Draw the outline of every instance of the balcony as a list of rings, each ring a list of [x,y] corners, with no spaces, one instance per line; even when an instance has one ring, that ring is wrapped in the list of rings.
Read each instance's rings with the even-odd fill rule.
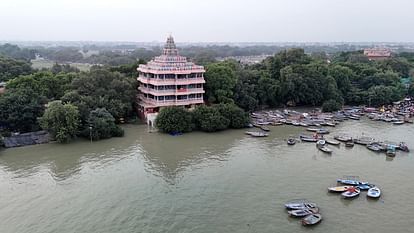
[[[150,88],[146,88],[141,86],[137,89],[144,93],[151,94],[155,96],[177,95],[188,94],[201,94],[205,93],[204,89],[202,88],[197,88],[179,89],[161,90],[157,90]]]
[[[156,86],[165,85],[182,85],[197,84],[201,84],[205,83],[205,81],[203,77],[199,78],[178,79],[163,79],[147,78],[140,76],[137,80],[142,83],[156,85]]]
[[[157,107],[176,106],[180,106],[196,104],[203,104],[204,102],[203,98],[195,98],[180,100],[155,100],[143,97],[142,95],[139,95],[139,99],[140,99],[138,104],[145,107]]]

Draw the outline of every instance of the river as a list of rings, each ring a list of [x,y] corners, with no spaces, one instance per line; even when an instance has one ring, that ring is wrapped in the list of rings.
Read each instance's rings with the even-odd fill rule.
[[[413,153],[398,152],[395,158],[388,160],[384,154],[378,154],[358,145],[351,149],[331,146],[334,151],[331,156],[318,151],[313,143],[298,143],[293,146],[286,146],[285,138],[304,132],[304,128],[289,126],[272,127],[269,138],[252,138],[244,134],[244,130],[232,130],[216,133],[195,132],[179,136],[173,136],[157,133],[148,133],[144,125],[125,125],[125,136],[91,143],[84,140],[65,145],[55,143],[4,150],[0,150],[0,233],[7,233],[152,232],[279,232],[357,232],[396,233],[414,232],[412,216],[414,208],[414,168]],[[405,141],[414,151],[414,125],[396,126],[389,124],[365,120],[347,121],[333,129],[331,135],[346,132],[357,137],[363,133],[382,140]],[[357,175],[363,180],[376,184],[382,189],[383,195],[379,200],[367,200],[365,192],[354,200],[344,200],[339,195],[327,193],[327,187],[336,185],[336,180],[344,175]],[[318,204],[324,219],[321,224],[311,228],[302,227],[298,219],[289,218],[283,205],[286,201],[298,198],[306,198]]]

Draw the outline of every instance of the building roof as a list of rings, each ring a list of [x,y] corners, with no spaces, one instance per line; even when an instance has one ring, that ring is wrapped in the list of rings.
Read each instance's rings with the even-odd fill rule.
[[[179,55],[179,52],[175,44],[172,36],[169,36],[164,46],[163,50],[162,55],[156,57],[145,65],[139,65],[138,70],[143,72],[160,71],[182,71],[187,70],[185,71],[197,70],[197,72],[204,72],[204,67],[202,66],[196,65],[192,62],[187,61],[187,58]]]
[[[390,57],[391,55],[391,51],[389,49],[385,48],[372,48],[368,49],[365,49],[363,54],[369,57]]]

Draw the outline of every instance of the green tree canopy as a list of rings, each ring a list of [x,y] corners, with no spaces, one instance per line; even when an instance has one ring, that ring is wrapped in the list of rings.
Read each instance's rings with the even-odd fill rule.
[[[155,122],[157,128],[166,133],[183,133],[192,131],[194,127],[193,120],[193,114],[182,107],[171,106],[173,107],[166,107],[161,109],[157,117]]]
[[[84,129],[82,135],[87,138],[92,137],[93,140],[107,139],[113,137],[120,137],[124,135],[124,130],[115,124],[115,118],[104,108],[98,108],[90,112],[89,116],[88,121],[89,126]]]
[[[229,62],[223,62],[219,63],[213,63],[207,66],[205,75],[206,81],[205,87],[207,100],[211,103],[228,103],[233,101],[233,89],[236,85],[237,81],[235,74],[234,66]]]
[[[61,143],[66,143],[75,138],[78,132],[79,114],[77,107],[71,104],[63,104],[58,100],[49,103],[47,108],[45,112],[40,121],[42,128],[46,129],[51,134],[54,139]]]

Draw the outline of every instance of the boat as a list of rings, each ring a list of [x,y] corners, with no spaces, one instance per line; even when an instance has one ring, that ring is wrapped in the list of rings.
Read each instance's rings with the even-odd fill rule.
[[[373,198],[379,198],[381,194],[381,190],[377,187],[373,187],[369,189],[367,193],[367,196]]]
[[[322,215],[320,214],[313,214],[309,215],[301,220],[302,224],[303,225],[305,226],[310,225],[314,225],[318,223],[322,220]]]
[[[316,132],[320,130],[319,128],[308,128],[305,130],[312,132]]]
[[[395,157],[396,155],[396,149],[395,147],[390,145],[390,146],[387,147],[386,155],[391,157]]]
[[[352,141],[347,141],[346,143],[345,141],[345,146],[348,147],[353,147],[354,146],[354,142]]]
[[[331,122],[326,122],[325,125],[328,126],[334,127],[337,125],[335,123]]]
[[[325,153],[331,154],[332,152],[333,151],[329,148],[325,146],[318,146],[318,149]]]
[[[293,209],[297,210],[304,209],[310,209],[315,208],[318,206],[314,203],[311,203],[305,200],[300,200],[291,202],[285,204],[285,207],[288,209]]]
[[[303,122],[300,122],[300,126],[307,127],[308,127],[308,124]]]
[[[296,143],[296,139],[292,138],[290,138],[287,140],[287,144],[290,145],[295,145]]]
[[[360,120],[360,117],[355,115],[351,115],[347,117],[350,119],[355,120]]]
[[[358,196],[360,193],[361,192],[359,188],[353,187],[350,188],[346,191],[341,194],[344,198],[352,198]]]
[[[262,130],[267,132],[271,130],[267,127],[263,125],[260,125],[260,127],[258,127]]]
[[[344,142],[352,141],[352,137],[346,136],[337,136],[339,135],[335,136],[334,135],[334,139],[339,141]]]
[[[353,186],[336,186],[334,187],[329,187],[328,190],[330,192],[344,192],[346,191],[351,187]]]
[[[316,144],[317,147],[322,147],[326,145],[326,141],[322,139],[320,140],[318,140]]]
[[[397,148],[397,149],[401,150],[405,152],[409,152],[409,149],[406,143],[402,142],[400,142]]]
[[[370,144],[366,146],[369,150],[376,152],[380,152],[382,150],[380,146],[376,144]]]
[[[366,145],[370,144],[376,141],[375,140],[375,139],[368,137],[363,137],[365,136],[358,138],[357,138],[353,140],[355,144]]]
[[[361,182],[355,179],[337,179],[337,182],[340,183],[348,185],[356,186],[358,185],[369,184],[366,182]]]
[[[356,187],[363,191],[366,190],[368,190],[374,186],[370,184],[359,184],[361,185],[357,185]]]
[[[249,131],[245,132],[246,134],[251,136],[254,137],[268,137],[269,135],[268,133],[260,132],[252,131]]]
[[[330,132],[326,129],[318,129],[320,130],[316,131],[316,133],[321,134],[329,134]]]
[[[395,125],[400,125],[404,124],[404,121],[396,121],[392,123]]]
[[[301,141],[308,142],[316,142],[320,139],[312,137],[309,136],[305,136],[301,135],[300,137]]]
[[[340,145],[340,143],[339,142],[327,139],[325,139],[326,143],[332,145]]]
[[[288,213],[290,216],[297,217],[302,217],[313,214],[319,213],[319,208],[316,207],[316,208],[307,209],[293,210],[288,211]]]

